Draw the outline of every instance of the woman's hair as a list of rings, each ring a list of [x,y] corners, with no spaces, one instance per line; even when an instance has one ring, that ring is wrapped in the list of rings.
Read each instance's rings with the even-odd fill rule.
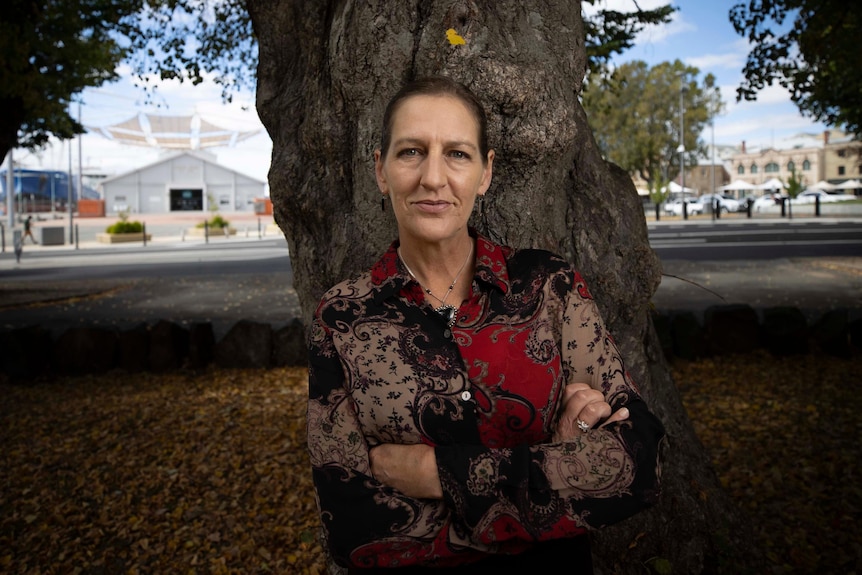
[[[423,95],[428,96],[451,96],[462,102],[475,119],[478,125],[478,144],[483,163],[487,162],[489,148],[487,136],[487,117],[481,102],[466,86],[450,78],[443,76],[429,76],[416,79],[402,86],[389,102],[384,113],[381,142],[381,156],[386,156],[391,140],[393,117],[402,103],[411,97]]]

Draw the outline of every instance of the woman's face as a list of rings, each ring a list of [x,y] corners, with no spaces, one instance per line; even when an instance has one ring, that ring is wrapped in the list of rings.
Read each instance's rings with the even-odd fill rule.
[[[468,220],[477,196],[485,193],[490,185],[494,152],[489,150],[487,162],[483,162],[478,145],[478,123],[463,103],[455,97],[444,95],[416,95],[408,98],[402,102],[393,116],[390,147],[384,158],[379,150],[375,154],[375,168],[378,185],[382,193],[390,196],[397,221],[401,241],[442,242],[466,234]]]

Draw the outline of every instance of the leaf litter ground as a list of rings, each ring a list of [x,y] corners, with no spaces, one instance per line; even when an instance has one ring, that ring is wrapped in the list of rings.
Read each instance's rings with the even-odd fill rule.
[[[13,574],[256,573],[324,574],[325,559],[317,540],[318,524],[305,445],[306,369],[285,368],[265,370],[211,370],[201,373],[137,374],[113,373],[25,385],[0,384],[3,401],[0,410],[0,572]],[[723,485],[753,520],[755,532],[776,573],[859,573],[862,551],[862,484],[860,473],[862,422],[859,388],[862,358],[844,360],[815,355],[779,359],[759,353],[744,356],[674,363],[672,371],[698,435],[710,455]]]

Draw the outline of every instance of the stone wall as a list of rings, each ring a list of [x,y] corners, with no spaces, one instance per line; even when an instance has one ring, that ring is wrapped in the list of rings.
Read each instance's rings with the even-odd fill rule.
[[[298,320],[276,330],[270,324],[243,320],[235,323],[220,340],[216,340],[212,324],[196,323],[187,327],[164,320],[151,325],[143,324],[125,330],[96,326],[70,328],[55,338],[47,329],[37,326],[0,331],[0,370],[14,381],[107,372],[111,370],[160,372],[182,369],[202,369],[212,365],[228,368],[264,368],[307,365],[304,327]],[[747,305],[725,305],[708,308],[702,315],[702,320],[693,312],[654,313],[653,322],[667,359],[693,359],[739,353],[763,349],[777,356],[795,354],[820,353],[837,357],[849,357],[862,352],[862,319],[850,320],[847,309],[824,312],[815,322],[809,322],[800,310],[792,307],[767,308],[759,312]]]

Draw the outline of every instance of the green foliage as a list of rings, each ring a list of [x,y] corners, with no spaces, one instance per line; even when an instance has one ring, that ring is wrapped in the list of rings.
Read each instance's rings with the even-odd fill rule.
[[[704,147],[699,137],[704,128],[723,109],[719,89],[713,76],[708,73],[699,85],[696,79],[700,71],[677,60],[673,63],[665,62],[650,68],[645,62],[637,61],[622,64],[604,78],[602,85],[590,83],[581,98],[592,131],[605,158],[631,173],[637,173],[654,189],[661,188],[651,185],[657,180],[667,181],[678,175],[680,166],[678,148],[681,141],[685,144],[686,165],[693,165],[698,154],[703,152]],[[680,97],[683,101],[683,139],[680,138]]]
[[[793,169],[788,179],[786,188],[788,196],[791,198],[796,198],[801,192],[805,190],[805,185],[802,180],[798,175],[795,169]]]
[[[129,27],[128,16],[140,10],[141,0],[90,0],[58,1],[6,0],[0,15],[0,109],[0,151],[4,156],[9,149],[17,146],[34,149],[44,146],[51,135],[66,139],[83,132],[81,124],[70,115],[69,107],[74,95],[89,86],[98,86],[117,77],[116,69],[127,53],[116,37]]]
[[[106,228],[106,233],[112,234],[141,233],[143,230],[143,224],[138,221],[131,221],[121,220],[111,225]]]
[[[654,179],[648,182],[649,195],[650,199],[655,205],[659,205],[665,202],[668,198],[670,194],[670,190],[668,184],[669,183],[664,177],[662,173],[658,173]]]
[[[230,225],[229,222],[220,215],[216,215],[211,218],[205,222],[202,222],[196,225],[197,228],[202,228],[206,225],[208,228],[213,229],[213,228],[218,229],[229,228]]]
[[[591,74],[600,73],[615,54],[620,54],[633,46],[634,38],[645,26],[668,23],[676,8],[669,4],[650,10],[642,10],[635,0],[631,2],[635,10],[630,12],[624,12],[606,9],[599,9],[593,14],[584,16],[585,42],[586,53]],[[597,0],[582,0],[584,4],[595,5]]]
[[[730,11],[730,20],[738,34],[747,38],[752,46],[743,70],[744,79],[737,91],[737,100],[756,100],[757,92],[776,81],[790,91],[793,100],[802,113],[833,126],[844,126],[846,131],[862,138],[862,75],[859,71],[860,57],[859,37],[862,30],[862,2],[847,0],[764,0],[760,2],[737,3]]]

